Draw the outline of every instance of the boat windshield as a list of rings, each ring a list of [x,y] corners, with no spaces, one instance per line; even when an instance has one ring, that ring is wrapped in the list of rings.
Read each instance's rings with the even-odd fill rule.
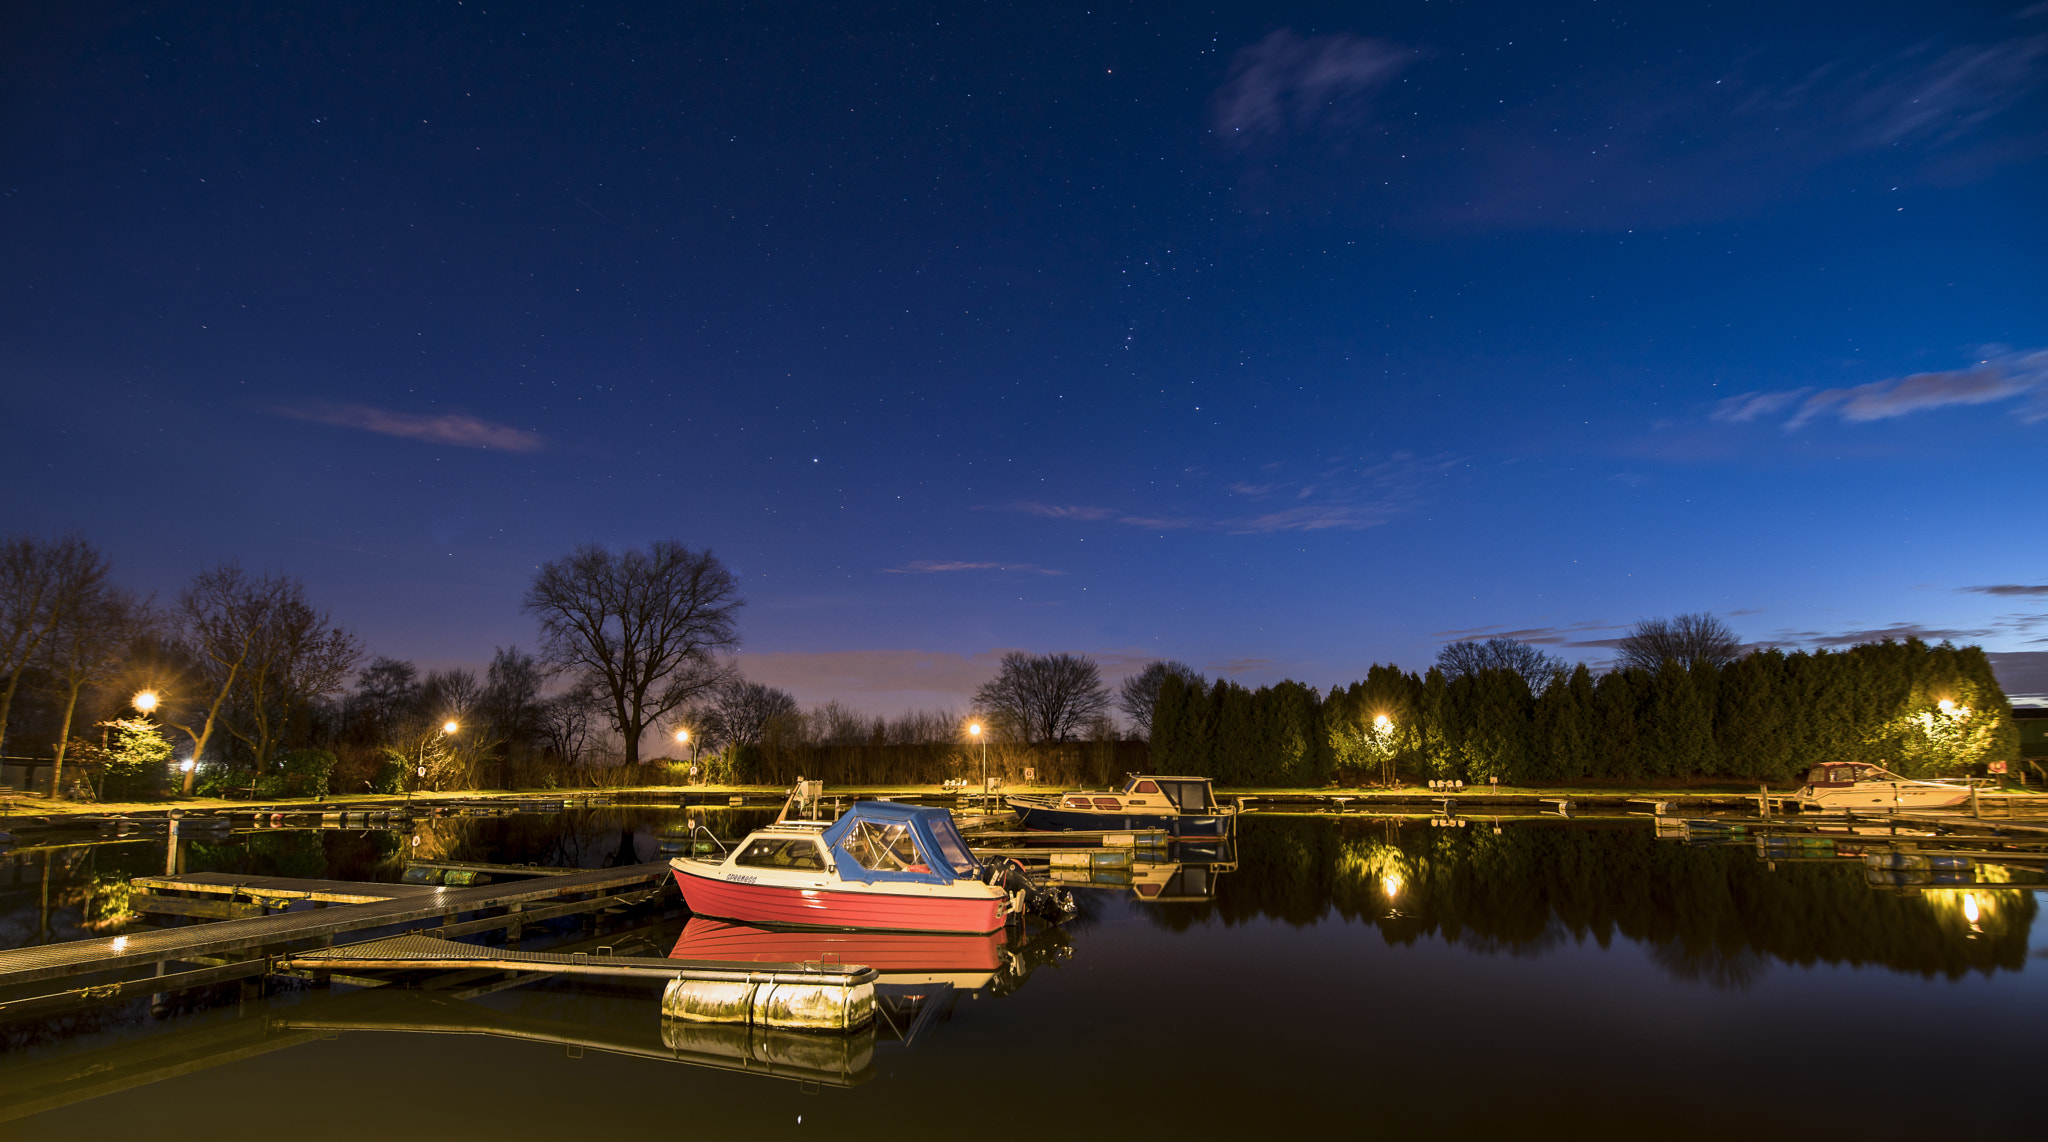
[[[938,827],[935,823],[931,830],[941,862],[950,866],[956,875],[966,876],[974,872],[979,865],[977,860],[968,849],[956,829],[949,827]]]
[[[753,840],[734,857],[734,863],[741,866],[809,870],[821,870],[824,866],[823,856],[816,842],[808,837],[786,838],[764,837]]]
[[[929,869],[918,852],[915,840],[907,824],[859,821],[839,843],[839,847],[853,860],[871,871],[929,873]]]

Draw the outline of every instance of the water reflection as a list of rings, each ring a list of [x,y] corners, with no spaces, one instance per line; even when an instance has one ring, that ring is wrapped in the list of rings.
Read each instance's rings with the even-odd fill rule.
[[[1538,955],[1566,940],[1608,944],[1618,937],[1646,945],[1655,961],[1676,978],[1738,989],[1755,981],[1773,963],[1870,965],[1935,977],[2023,970],[2037,902],[2032,891],[1942,889],[1896,893],[1888,877],[1875,891],[1859,858],[1772,862],[1753,847],[1660,844],[1647,822],[1510,821],[1502,828],[1442,828],[1417,820],[1254,816],[1238,832],[1236,873],[1220,882],[1213,901],[1146,911],[1148,919],[1176,931],[1274,918],[1298,926],[1337,920],[1374,925],[1391,945],[1434,938],[1484,954]],[[1964,917],[1972,899],[1978,916],[1974,924]]]

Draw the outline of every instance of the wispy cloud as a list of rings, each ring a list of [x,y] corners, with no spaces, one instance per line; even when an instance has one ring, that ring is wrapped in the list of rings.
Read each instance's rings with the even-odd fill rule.
[[[1467,60],[1411,46],[1346,34],[1304,36],[1284,29],[1240,49],[1209,103],[1209,126],[1231,153],[1244,157],[1240,186],[1262,212],[1296,208],[1323,218],[1339,202],[1373,218],[1429,228],[1634,229],[1733,217],[1779,199],[1827,191],[1849,179],[1867,187],[1875,164],[1890,187],[1975,181],[1994,168],[2036,158],[2046,136],[2036,109],[2048,77],[2048,36],[2031,28],[1973,43],[1876,45],[1844,50],[1839,41],[1783,42],[1733,58],[1697,51],[1658,53],[1640,66],[1570,70],[1533,78],[1523,99],[1487,100],[1463,113],[1417,93],[1466,83]]]
[[[362,430],[400,438],[460,447],[530,453],[544,447],[543,438],[537,433],[463,414],[430,415],[395,412],[357,404],[320,404],[276,408],[275,413],[294,419]]]
[[[1998,596],[2048,596],[2048,585],[1997,584],[1959,588],[1958,591]]]
[[[1584,639],[1579,636],[1591,633],[1626,629],[1626,624],[1615,624],[1600,620],[1589,620],[1562,626],[1510,629],[1499,626],[1433,632],[1432,636],[1454,640],[1489,638],[1508,638],[1540,645],[1552,645],[1578,647],[1611,647],[1619,638]]]
[[[1209,503],[1207,509],[1164,513],[1098,506],[1064,505],[1027,501],[1009,505],[1014,510],[1053,519],[1113,523],[1148,530],[1196,528],[1232,534],[1256,534],[1365,529],[1382,525],[1413,510],[1427,495],[1433,482],[1446,476],[1459,462],[1447,457],[1422,458],[1397,452],[1383,460],[1332,459],[1313,471],[1298,471],[1279,463],[1265,465],[1259,479],[1227,479],[1218,489],[1226,504]]]
[[[1781,632],[1783,641],[1819,647],[1843,647],[1886,640],[1903,641],[1912,637],[1928,642],[1954,641],[1987,637],[1995,633],[1992,629],[1959,629],[1931,628],[1911,623],[1895,623],[1890,626],[1838,632],[1809,631]]]
[[[1369,114],[1369,97],[1418,58],[1417,50],[1390,42],[1344,34],[1303,36],[1282,28],[1234,54],[1228,78],[1211,100],[1211,122],[1218,132],[1237,145],[1246,145],[1271,136],[1310,130],[1319,127],[1353,127]]]
[[[999,647],[975,653],[913,649],[881,649],[816,652],[741,653],[736,662],[748,678],[790,690],[806,705],[838,700],[869,713],[895,713],[906,709],[939,706],[966,707],[979,687],[996,675],[1003,655],[1015,648]],[[1112,649],[1086,652],[1098,665],[1105,683],[1113,685],[1159,656],[1141,651]]]
[[[1889,419],[1942,408],[1976,406],[2029,397],[2014,413],[2024,424],[2048,420],[2048,349],[2016,351],[1997,346],[1987,348],[1976,363],[1961,369],[1922,373],[1855,386],[1815,390],[1808,388],[1743,394],[1717,402],[1709,416],[1724,423],[1747,423],[1764,420],[1797,405],[1783,426],[1790,431],[1821,417],[1834,417],[1853,424]]]
[[[1049,576],[1060,576],[1068,573],[1032,564],[1018,564],[993,562],[939,561],[919,560],[908,563],[901,567],[883,569],[884,573],[899,574],[925,574],[970,571],[998,571],[1026,573]]]

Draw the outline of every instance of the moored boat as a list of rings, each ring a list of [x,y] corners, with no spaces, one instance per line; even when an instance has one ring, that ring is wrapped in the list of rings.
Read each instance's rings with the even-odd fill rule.
[[[1956,806],[1968,800],[1971,790],[1968,785],[1905,778],[1874,765],[1862,763],[1830,763],[1812,767],[1795,799],[1802,807],[1823,810],[1865,809],[1929,809]]]
[[[1228,835],[1238,809],[1216,802],[1209,778],[1131,775],[1122,789],[1044,794],[1012,794],[1004,799],[1026,829],[1045,831],[1101,831],[1162,829],[1175,837],[1219,837]]]
[[[674,858],[669,862],[686,903],[694,914],[733,921],[813,928],[981,934],[1002,930],[1010,917],[1030,909],[1055,920],[1071,913],[1071,899],[1031,887],[1018,869],[981,863],[971,852],[946,810],[882,802],[856,802],[837,822],[783,821],[755,831],[721,859]]]

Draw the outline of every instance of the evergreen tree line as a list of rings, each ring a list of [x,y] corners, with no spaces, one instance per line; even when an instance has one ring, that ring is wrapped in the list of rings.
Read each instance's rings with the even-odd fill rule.
[[[1162,678],[1152,716],[1152,769],[1213,777],[1225,784],[1286,787],[1438,779],[1525,785],[1580,781],[1664,781],[1711,778],[1788,782],[1827,762],[1871,762],[1906,776],[1956,774],[2018,755],[2018,737],[2008,706],[1982,649],[1910,640],[1862,644],[1842,651],[1758,650],[1725,662],[1666,660],[1655,670],[1631,665],[1596,677],[1584,665],[1551,671],[1535,680],[1507,667],[1418,673],[1375,664],[1364,679],[1325,694],[1293,681],[1251,691],[1235,683],[1168,671]]]

